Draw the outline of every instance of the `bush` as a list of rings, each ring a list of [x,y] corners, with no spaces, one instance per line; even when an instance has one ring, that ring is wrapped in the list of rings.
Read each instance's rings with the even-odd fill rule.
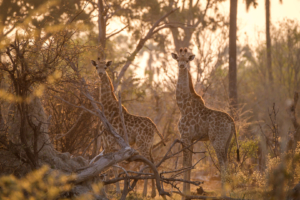
[[[73,175],[65,175],[58,171],[50,169],[48,166],[44,166],[39,169],[31,172],[24,177],[19,179],[12,175],[4,176],[0,178],[0,200],[23,200],[28,199],[32,200],[39,199],[37,200],[44,199],[48,200],[64,198],[65,199],[93,199],[93,194],[99,194],[103,184],[96,184],[92,185],[92,193],[82,195],[78,197],[72,192],[73,186],[71,183],[76,177]]]

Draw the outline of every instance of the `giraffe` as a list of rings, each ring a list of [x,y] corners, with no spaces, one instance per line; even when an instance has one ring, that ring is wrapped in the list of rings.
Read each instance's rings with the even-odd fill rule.
[[[152,158],[151,151],[153,143],[154,135],[156,132],[161,139],[164,145],[166,145],[163,136],[161,135],[153,121],[149,118],[130,114],[124,106],[122,106],[122,114],[123,112],[125,126],[128,134],[128,141],[130,146],[136,145],[139,153],[146,158],[154,162]],[[107,68],[111,65],[112,61],[104,62],[99,57],[97,62],[93,60],[91,62],[96,68],[96,69],[101,81],[101,95],[100,100],[103,106],[103,111],[108,120],[120,135],[121,137],[125,138],[125,133],[123,129],[122,123],[119,112],[119,103],[114,93],[114,89],[111,80],[106,71]],[[112,136],[104,131],[103,136],[105,141],[104,144],[105,153],[109,153],[117,151],[119,147]],[[152,191],[151,196],[154,197],[156,196],[155,185],[153,178],[152,181]],[[144,190],[143,195],[146,196],[147,194],[147,178],[144,182]]]
[[[237,159],[239,162],[239,147],[236,134],[236,130],[234,121],[227,113],[211,109],[205,106],[204,99],[195,92],[191,75],[188,69],[189,62],[195,58],[195,55],[188,52],[186,48],[180,48],[178,55],[176,53],[172,53],[172,58],[176,60],[179,68],[178,73],[178,79],[176,89],[176,99],[181,115],[178,125],[178,129],[179,129],[183,146],[189,146],[194,140],[206,141],[210,141],[216,153],[221,169],[221,174],[223,193],[224,191],[224,172],[226,171],[227,163],[227,153],[229,144],[234,133],[237,145]],[[187,149],[183,151],[183,167],[189,167],[192,165],[192,152]],[[183,187],[183,192],[187,194],[190,192],[190,185],[184,182]],[[190,180],[191,170],[184,173],[184,179]]]

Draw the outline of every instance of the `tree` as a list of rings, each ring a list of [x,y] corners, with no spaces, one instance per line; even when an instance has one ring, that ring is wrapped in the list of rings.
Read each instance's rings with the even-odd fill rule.
[[[236,44],[237,36],[236,38],[237,32],[237,11],[238,1],[236,0],[230,0],[230,18],[229,39],[229,71],[228,75],[229,79],[229,94],[230,104],[231,114],[234,118],[235,117],[235,113],[238,107],[238,103],[237,84],[237,73],[236,52]]]
[[[204,29],[210,29],[213,31],[217,29],[217,27],[224,25],[224,17],[218,9],[219,4],[225,0],[210,0],[203,3],[200,1],[183,1],[183,5],[178,1],[171,0],[165,1],[154,0],[146,1],[131,1],[123,4],[118,1],[111,1],[111,7],[114,11],[114,15],[120,17],[122,23],[128,27],[128,31],[132,34],[134,40],[138,40],[148,38],[143,36],[147,35],[147,31],[158,21],[160,17],[174,8],[178,8],[178,11],[171,15],[166,16],[158,25],[158,27],[151,34],[151,39],[155,46],[158,46],[161,51],[165,53],[169,50],[170,44],[173,44],[177,50],[181,47],[190,45],[196,31],[201,31]],[[118,86],[120,80],[131,63],[122,66],[118,80],[113,86]],[[141,49],[137,47],[129,57],[129,59],[133,59],[136,54],[136,50]],[[140,43],[144,46],[147,41]]]
[[[85,7],[89,4],[82,0],[61,1],[39,0],[35,0],[21,1],[18,0],[14,1],[0,1],[0,16],[1,20],[0,25],[0,38],[4,36],[4,37],[13,32],[18,27],[23,26],[21,27],[27,26],[35,30],[35,38],[48,38],[52,31],[48,31],[44,36],[42,33],[47,27],[51,26],[55,31],[58,28],[62,28],[62,23],[66,23],[67,21],[82,22],[86,25],[91,25],[91,21],[90,16],[93,10],[93,9],[88,12],[83,12]]]
[[[167,18],[170,25],[170,30],[172,34],[172,37],[175,48],[177,50],[182,47],[189,47],[192,38],[195,31],[200,31],[207,28],[215,32],[218,26],[222,26],[225,20],[223,15],[219,14],[218,5],[224,0],[209,0],[204,3],[197,1],[196,2],[192,1],[187,2],[183,1],[183,4],[179,12]],[[169,2],[169,6],[175,5],[179,7],[178,2],[171,0]],[[210,15],[207,13],[213,9],[214,15]],[[183,25],[177,25],[181,23]]]
[[[271,45],[270,28],[270,0],[265,0],[265,9],[266,19],[265,17],[266,23],[266,41],[267,59],[267,63],[268,75],[269,81],[272,86],[273,82],[272,65],[271,49]]]
[[[266,28],[266,49],[267,55],[266,53],[267,63],[268,79],[272,89],[274,80],[273,76],[272,61],[271,36],[270,30],[271,12],[270,7],[271,9],[271,4],[270,0],[265,0],[265,18],[266,24],[265,22]],[[257,4],[256,0],[246,0],[246,9],[248,10],[250,5],[253,4],[255,8],[257,5]],[[280,3],[282,3],[282,0],[279,0]]]

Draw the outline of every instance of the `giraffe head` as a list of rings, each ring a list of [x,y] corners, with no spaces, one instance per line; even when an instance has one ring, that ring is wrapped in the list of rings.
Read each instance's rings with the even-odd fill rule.
[[[102,74],[106,73],[106,69],[111,65],[112,61],[104,62],[106,61],[101,61],[101,60],[98,56],[98,61],[91,60],[92,65],[95,66],[98,74]]]
[[[178,65],[179,69],[183,69],[187,68],[189,62],[193,60],[195,57],[195,55],[188,52],[186,46],[183,50],[183,48],[180,48],[179,53],[179,55],[178,55],[175,53],[171,53],[173,59],[175,59],[178,63]]]

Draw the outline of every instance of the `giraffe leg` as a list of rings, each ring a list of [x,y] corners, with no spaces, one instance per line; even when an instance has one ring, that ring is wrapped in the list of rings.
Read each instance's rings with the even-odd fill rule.
[[[153,199],[156,195],[156,187],[155,180],[153,179],[151,179],[152,185],[152,189],[151,196]]]
[[[137,138],[136,144],[139,152],[140,152],[141,155],[148,159],[149,159],[149,151],[147,147],[148,145],[146,143],[145,138],[143,141],[141,138]],[[148,183],[148,179],[144,179],[144,186],[142,196],[145,197],[147,196],[147,189]],[[149,172],[149,169],[148,169],[144,172]],[[142,164],[141,168],[145,167]]]
[[[149,161],[153,162],[150,155],[151,147],[153,142],[153,138],[154,134],[153,133],[151,138],[151,135],[147,137],[141,138],[143,139],[137,138],[136,144],[141,155],[148,159]],[[147,195],[148,181],[146,178],[144,181],[143,197],[146,197]],[[151,196],[152,198],[156,196],[156,191],[155,184],[153,184],[154,180],[152,178],[152,189]],[[148,168],[147,172],[151,172],[150,168],[149,170]]]
[[[192,152],[187,149],[186,148],[183,152],[183,166],[184,168],[192,166]],[[190,184],[186,183],[183,183],[183,193],[189,195],[190,193]],[[186,170],[188,171],[184,172],[184,180],[190,180],[191,178],[191,170]],[[183,141],[184,143],[183,148],[190,145],[192,143],[189,141]],[[192,147],[189,147],[190,150],[192,150]],[[181,199],[185,199],[184,197]]]
[[[221,175],[222,191],[222,196],[226,196],[226,192],[225,188],[226,180],[227,166],[226,162],[227,164],[227,156],[225,148],[221,148],[218,146],[213,144],[213,146],[215,149],[217,157],[219,162]]]
[[[117,146],[115,141],[113,137],[109,135],[105,131],[103,138],[102,137],[103,144],[104,150],[105,148],[104,154],[108,154],[109,153],[118,151],[118,149],[119,147]],[[114,166],[112,169],[112,173],[109,169],[109,174],[113,173],[114,176],[117,177],[117,170]],[[119,195],[121,192],[120,187],[118,181],[116,184],[116,191]],[[111,186],[107,185],[106,184],[105,189],[108,192]],[[106,177],[107,178],[109,179],[110,178]]]
[[[121,194],[121,192],[119,182],[116,182],[116,192],[117,194]],[[113,172],[116,179],[118,175],[118,169],[114,167],[113,168]]]
[[[146,197],[147,195],[147,189],[148,179],[144,179],[144,186],[143,193],[143,197]],[[145,171],[150,172],[148,170]]]
[[[209,139],[211,143],[214,148],[219,162],[221,175],[222,187],[222,196],[226,196],[226,192],[225,188],[227,172],[227,153],[229,144],[231,140],[232,134],[231,127],[231,123],[224,123],[224,124],[217,127],[210,126],[209,131]]]
[[[151,198],[154,198],[156,195],[156,186],[155,181],[156,180],[152,179],[151,180],[152,185]],[[147,195],[148,179],[145,179],[144,182],[144,184],[143,197],[146,197]],[[153,171],[151,170],[147,170],[147,172],[151,173]]]

